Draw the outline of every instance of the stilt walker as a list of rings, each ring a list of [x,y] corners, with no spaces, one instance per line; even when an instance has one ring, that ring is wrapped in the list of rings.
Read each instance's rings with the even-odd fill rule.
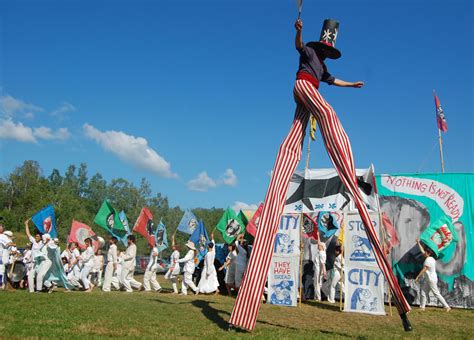
[[[343,183],[352,196],[363,220],[368,238],[374,250],[377,262],[389,284],[395,304],[401,317],[405,331],[413,329],[406,315],[410,308],[386,258],[376,234],[367,209],[358,188],[353,158],[349,140],[334,110],[321,95],[318,90],[321,81],[335,86],[361,88],[364,82],[347,82],[331,76],[324,62],[325,58],[338,59],[341,55],[340,51],[334,48],[340,23],[330,19],[324,21],[320,41],[303,44],[302,35],[302,21],[298,19],[295,24],[296,32],[295,44],[300,56],[300,62],[293,94],[297,105],[294,120],[289,133],[280,147],[267,193],[249,264],[229,322],[229,327],[240,327],[250,330],[254,329],[260,305],[260,301],[269,267],[279,219],[284,207],[289,181],[301,157],[302,144],[308,119],[312,114],[318,123],[326,149]]]

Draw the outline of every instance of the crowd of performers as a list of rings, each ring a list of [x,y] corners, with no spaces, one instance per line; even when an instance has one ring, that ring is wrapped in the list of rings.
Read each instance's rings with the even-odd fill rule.
[[[127,236],[128,245],[124,251],[119,251],[116,237],[110,237],[105,257],[102,252],[103,244],[95,250],[91,238],[85,239],[86,249],[80,251],[77,243],[71,241],[61,253],[59,240],[47,234],[30,234],[29,219],[25,223],[25,231],[29,241],[23,252],[18,250],[14,241],[12,231],[4,231],[4,226],[0,224],[0,277],[1,289],[5,288],[8,271],[12,269],[12,264],[19,262],[23,264],[24,271],[18,281],[18,287],[27,289],[31,292],[52,292],[58,285],[64,287],[67,291],[78,290],[90,293],[96,286],[106,293],[112,290],[131,292],[135,290],[160,292],[162,288],[157,279],[157,271],[165,272],[157,246],[152,248],[143,277],[143,282],[137,281],[134,277],[137,265],[137,250],[135,235]],[[181,295],[187,295],[189,290],[195,294],[216,294],[220,292],[234,296],[239,290],[249,259],[251,248],[241,233],[233,243],[227,246],[228,253],[223,264],[217,259],[214,238],[207,245],[208,251],[200,263],[197,257],[198,252],[193,242],[189,241],[185,244],[185,254],[182,258],[178,247],[173,240],[169,266],[164,276],[172,285],[172,294],[179,294],[178,279],[182,272]],[[304,257],[306,263],[303,269],[303,290],[302,299],[322,300],[322,289],[329,303],[336,303],[336,288],[343,292],[344,261],[342,244],[337,242],[327,250],[324,242],[310,238],[304,242]],[[430,291],[443,305],[448,312],[450,308],[438,290],[434,255],[418,242],[419,247],[425,258],[423,269],[415,279],[420,282],[421,301],[420,306],[423,311]]]
[[[25,231],[29,241],[23,252],[19,251],[14,241],[12,232],[6,231],[0,224],[0,266],[1,288],[5,288],[8,271],[12,270],[12,265],[20,263],[25,270],[17,281],[18,287],[27,289],[31,292],[53,292],[57,286],[63,286],[67,291],[78,290],[90,293],[96,286],[106,293],[113,290],[131,292],[135,290],[160,292],[162,288],[157,279],[157,272],[165,270],[157,247],[152,248],[143,277],[143,282],[137,281],[134,276],[137,266],[137,249],[135,236],[130,234],[127,238],[128,245],[124,251],[119,251],[116,237],[109,238],[106,254],[102,252],[103,244],[95,250],[92,238],[85,239],[86,248],[80,252],[77,242],[70,242],[61,252],[59,240],[47,234],[30,234],[29,219],[25,223]],[[240,235],[234,243],[228,246],[228,254],[224,263],[217,261],[214,239],[207,244],[208,251],[200,263],[197,258],[198,252],[193,242],[189,241],[184,245],[186,252],[182,258],[178,247],[173,240],[169,266],[163,278],[170,281],[173,294],[178,294],[178,277],[182,272],[181,295],[187,295],[189,291],[195,294],[217,294],[220,290],[228,294],[236,293],[240,286],[250,253],[247,241]]]

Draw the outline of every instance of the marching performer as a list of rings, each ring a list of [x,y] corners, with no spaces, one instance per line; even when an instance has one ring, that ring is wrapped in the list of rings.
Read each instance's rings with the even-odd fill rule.
[[[195,270],[195,258],[197,251],[193,242],[191,241],[187,241],[186,246],[189,249],[187,253],[184,258],[178,260],[177,263],[184,263],[184,276],[182,284],[182,295],[187,295],[187,288],[189,287],[195,292],[196,296],[199,292],[199,291],[193,281],[193,274]]]
[[[244,239],[244,234],[240,234],[235,242],[236,247],[237,251],[237,256],[235,261],[236,265],[235,274],[235,287],[237,291],[239,289],[245,272],[247,268],[249,255],[248,246],[247,242]]]
[[[417,240],[417,244],[425,259],[423,266],[423,268],[417,276],[415,280],[417,283],[423,275],[426,274],[420,284],[420,291],[421,295],[420,302],[420,308],[424,311],[425,309],[427,297],[431,291],[438,300],[443,306],[448,313],[451,309],[444,298],[441,294],[439,290],[437,285],[438,281],[436,270],[436,261],[433,253],[429,248],[425,249],[421,244],[419,240]]]
[[[52,265],[52,261],[50,259],[48,255],[48,247],[50,242],[53,243],[50,235],[46,233],[42,235],[42,245],[37,256],[35,258],[35,266],[37,269],[36,283],[36,287],[37,291],[43,291],[43,284],[48,288],[52,287],[44,281],[46,275],[50,269]]]
[[[214,245],[214,241],[212,238],[212,242],[208,243],[208,251],[205,257],[204,265],[198,287],[200,293],[208,294],[213,293],[218,293],[219,283],[217,277],[217,273],[214,265],[215,255]]]
[[[34,238],[31,234],[29,228],[29,223],[30,219],[28,219],[24,222],[25,226],[25,232],[31,244],[31,254],[33,262],[31,265],[33,269],[28,277],[28,284],[30,293],[35,291],[34,279],[35,273],[38,271],[36,257],[40,254],[39,250],[41,249],[43,244],[40,233],[35,233]]]
[[[178,294],[177,281],[178,276],[180,272],[180,266],[178,262],[179,258],[180,258],[180,254],[176,245],[174,241],[174,237],[173,236],[172,243],[172,249],[173,251],[170,257],[170,267],[164,277],[172,282],[173,294]]]
[[[143,286],[145,291],[149,292],[153,289],[156,293],[162,290],[161,286],[156,279],[156,273],[160,266],[158,263],[158,247],[153,247],[151,252],[149,261],[146,269],[144,275]]]
[[[94,265],[94,258],[95,254],[91,238],[86,238],[85,243],[87,247],[80,257],[82,261],[81,280],[86,292],[90,293],[95,286],[91,283],[89,279],[89,275]]]
[[[107,262],[102,289],[105,292],[110,292],[111,289],[112,279],[117,268],[118,258],[117,251],[117,247],[116,245],[119,240],[115,237],[111,237],[109,241],[109,248],[107,254]]]
[[[343,265],[344,261],[342,253],[342,247],[338,244],[335,249],[335,255],[336,255],[333,268],[331,270],[330,275],[330,289],[328,298],[328,302],[335,303],[335,293],[336,287],[339,283],[341,285],[341,279],[343,272]],[[343,290],[341,286],[340,294],[342,294]]]
[[[132,287],[136,289],[140,289],[142,285],[141,283],[135,280],[133,276],[134,274],[136,263],[136,253],[137,249],[135,243],[136,239],[134,235],[130,235],[127,237],[128,245],[123,260],[124,260],[122,268],[121,277],[121,283],[124,287],[127,292],[133,292]]]
[[[236,289],[235,284],[236,264],[237,252],[235,249],[235,244],[230,244],[232,245],[228,245],[228,250],[229,252],[226,258],[226,260],[224,264],[219,268],[219,271],[226,269],[224,282],[225,281],[227,291],[229,296],[231,296],[232,289]]]

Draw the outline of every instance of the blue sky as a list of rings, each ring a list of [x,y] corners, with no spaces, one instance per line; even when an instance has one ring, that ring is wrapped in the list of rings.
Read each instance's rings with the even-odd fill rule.
[[[88,163],[90,176],[99,171],[108,179],[123,177],[138,184],[142,176],[151,182],[153,189],[169,197],[171,204],[189,208],[235,206],[238,201],[252,206],[263,200],[277,150],[291,123],[294,110],[292,90],[298,59],[294,46],[294,23],[297,14],[295,0],[235,1],[0,1],[0,175],[4,176],[27,159],[38,160],[47,176],[54,167],[64,171],[69,164]],[[338,78],[351,81],[362,80],[366,82],[364,89],[345,89],[322,85],[320,91],[336,110],[351,140],[357,167],[364,168],[373,163],[378,173],[440,172],[434,104],[432,91],[436,88],[450,128],[444,137],[447,172],[474,172],[473,112],[473,7],[471,1],[324,1],[306,0],[303,7],[303,41],[318,40],[323,19],[331,17],[341,21],[337,44],[343,58],[327,63],[330,72]],[[327,169],[331,164],[319,138],[312,146],[310,167]]]

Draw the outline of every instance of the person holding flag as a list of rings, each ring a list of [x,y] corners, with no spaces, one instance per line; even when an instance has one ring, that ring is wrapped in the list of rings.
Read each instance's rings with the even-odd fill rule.
[[[151,248],[152,249],[147,267],[145,271],[144,276],[143,283],[144,291],[149,292],[153,289],[155,292],[159,292],[163,289],[156,279],[156,274],[157,270],[161,267],[158,262],[158,257],[159,251],[157,246]]]
[[[33,267],[31,271],[29,271],[28,280],[28,286],[31,293],[35,291],[34,277],[37,270],[37,263],[36,259],[40,254],[40,250],[43,244],[40,233],[35,233],[34,238],[31,234],[29,228],[29,223],[30,219],[28,219],[24,222],[25,226],[25,232],[31,244],[31,253],[32,261],[31,266]]]
[[[244,234],[239,234],[235,243],[237,252],[235,272],[235,286],[236,290],[239,290],[245,271],[246,271],[249,257],[249,251],[247,242],[244,238]]]
[[[132,287],[136,289],[140,289],[142,285],[141,283],[135,280],[133,276],[134,274],[136,263],[136,256],[137,248],[135,243],[136,239],[134,235],[127,236],[128,246],[124,255],[120,282],[124,287],[126,291],[130,293],[133,292]]]
[[[189,249],[184,258],[178,260],[177,263],[184,263],[184,276],[182,284],[182,291],[181,295],[187,295],[187,287],[191,288],[195,293],[196,295],[200,292],[193,281],[193,274],[195,270],[195,258],[197,254],[197,251],[193,242],[188,240],[185,246]]]
[[[42,234],[42,245],[39,250],[38,254],[35,258],[35,266],[37,269],[36,283],[36,287],[37,291],[42,291],[44,284],[47,288],[52,287],[45,281],[45,277],[52,265],[52,261],[50,259],[48,255],[48,247],[51,242],[51,236],[48,234]]]

